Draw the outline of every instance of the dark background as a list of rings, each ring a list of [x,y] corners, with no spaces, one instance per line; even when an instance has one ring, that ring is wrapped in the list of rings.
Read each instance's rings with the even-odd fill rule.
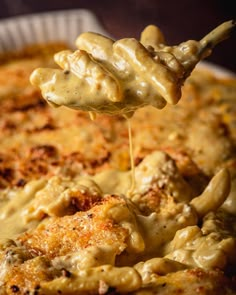
[[[0,0],[0,18],[4,18],[17,15],[53,10],[79,8],[84,8],[89,9],[95,13],[105,29],[113,36],[118,39],[124,37],[134,37],[138,38],[140,33],[145,26],[152,23],[159,26],[164,33],[169,44],[171,45],[179,43],[188,39],[201,39],[205,34],[216,26],[225,21],[235,18],[236,14],[236,0],[230,0],[155,0],[73,0]],[[236,29],[230,38],[217,46],[212,55],[208,60],[236,72]]]

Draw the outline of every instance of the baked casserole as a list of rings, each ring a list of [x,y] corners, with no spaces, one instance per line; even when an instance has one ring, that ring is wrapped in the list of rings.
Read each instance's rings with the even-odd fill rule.
[[[161,110],[148,106],[138,109],[131,118],[135,185],[132,192],[128,194],[132,180],[127,119],[121,116],[100,114],[92,121],[86,112],[65,108],[52,108],[42,97],[39,89],[29,83],[29,77],[34,69],[40,67],[54,67],[53,54],[67,48],[64,44],[34,45],[16,53],[3,54],[0,58],[0,277],[0,294],[133,294],[140,295],[209,294],[236,294],[235,276],[236,262],[236,107],[236,79],[232,77],[221,77],[206,68],[195,69],[184,85],[181,98],[177,105],[167,105]]]

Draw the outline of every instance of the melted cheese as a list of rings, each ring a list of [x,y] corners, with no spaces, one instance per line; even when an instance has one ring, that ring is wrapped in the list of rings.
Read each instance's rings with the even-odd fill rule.
[[[126,292],[139,289],[143,282],[156,283],[155,273],[162,271],[169,273],[188,267],[199,266],[205,268],[219,267],[223,269],[227,265],[227,261],[234,251],[235,243],[233,238],[219,232],[217,241],[212,230],[212,224],[209,220],[205,222],[202,229],[198,228],[198,217],[196,211],[188,203],[186,196],[183,201],[181,194],[185,194],[187,186],[183,184],[174,189],[170,184],[169,191],[174,197],[168,197],[165,206],[157,208],[157,211],[144,216],[140,211],[142,207],[142,198],[159,182],[160,188],[164,183],[171,184],[171,179],[177,172],[172,160],[162,152],[154,152],[135,168],[136,185],[133,194],[129,195],[132,201],[128,199],[127,192],[132,181],[132,172],[105,171],[94,176],[71,179],[55,176],[48,180],[33,181],[14,193],[11,198],[1,209],[1,216],[4,226],[0,226],[0,236],[9,239],[19,236],[24,231],[38,227],[47,230],[47,220],[66,215],[66,209],[72,198],[80,192],[88,197],[90,195],[106,197],[106,194],[117,192],[121,199],[111,203],[106,203],[99,209],[99,214],[103,220],[111,220],[114,224],[127,232],[126,245],[121,247],[115,243],[108,245],[91,245],[77,252],[72,252],[66,255],[55,257],[51,262],[55,270],[65,269],[73,274],[73,279],[65,278],[57,278],[41,284],[42,290],[47,293],[54,292],[55,288],[59,286],[61,291],[67,293],[71,288],[76,291],[87,292],[114,286],[122,292]],[[82,230],[85,234],[91,225],[84,223]],[[144,265],[134,265],[141,260],[146,261]],[[3,279],[8,275],[6,270],[2,274]],[[120,281],[116,275],[126,276]],[[30,238],[27,243],[31,244],[32,240]],[[90,210],[83,213],[89,215]],[[191,231],[190,228],[197,229],[197,231]],[[50,217],[43,220],[45,215]],[[210,185],[215,183],[215,179]],[[159,260],[154,259],[159,256]]]
[[[163,152],[155,152],[147,157],[134,171],[134,176],[131,170],[124,172],[116,170],[107,170],[90,177],[79,177],[72,181],[69,179],[62,179],[56,176],[52,178],[47,182],[46,180],[32,181],[23,189],[18,190],[11,196],[11,200],[1,207],[1,211],[0,219],[9,227],[1,227],[0,232],[0,237],[11,238],[27,229],[32,221],[40,221],[45,214],[52,216],[60,216],[65,214],[64,210],[70,202],[70,197],[74,192],[79,191],[83,193],[87,191],[93,195],[106,194],[115,194],[128,196],[136,202],[138,202],[142,195],[146,193],[163,173],[158,168],[162,170],[166,162],[167,164],[166,177],[171,176],[172,169],[170,165],[171,161]],[[127,194],[130,190],[133,181],[132,177],[135,177],[136,186],[132,194]],[[186,190],[187,186],[182,187]],[[11,226],[12,231],[8,230]],[[179,195],[176,192],[176,197]]]
[[[135,189],[136,182],[135,177],[135,167],[134,158],[133,149],[132,136],[131,123],[129,119],[127,119],[128,125],[129,142],[129,149],[130,159],[131,169],[131,173],[132,179],[130,188],[128,192],[127,193],[132,195],[132,194]]]
[[[10,200],[0,207],[0,220],[1,224],[0,231],[0,241],[16,237],[19,234],[27,230],[36,226],[39,222],[39,221],[31,223],[26,222],[24,219],[24,210],[27,206],[29,202],[33,199],[36,192],[42,188],[45,184],[45,180],[39,180],[37,181],[33,181],[27,185],[26,185],[24,189],[18,192],[16,191],[9,196]]]

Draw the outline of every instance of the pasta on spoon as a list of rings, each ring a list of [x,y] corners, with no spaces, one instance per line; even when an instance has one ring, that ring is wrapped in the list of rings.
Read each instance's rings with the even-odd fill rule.
[[[234,21],[228,21],[219,26],[199,41],[190,40],[182,43],[177,46],[167,46],[162,33],[157,26],[150,25],[142,32],[140,41],[133,38],[127,38],[116,41],[104,36],[90,32],[82,34],[77,38],[76,43],[78,49],[74,52],[67,50],[57,53],[54,58],[56,63],[63,69],[38,68],[31,74],[31,83],[41,88],[43,97],[51,104],[55,106],[63,105],[75,109],[79,109],[94,113],[106,113],[112,115],[123,115],[129,118],[138,108],[148,105],[161,109],[168,103],[176,104],[181,97],[181,87],[198,62],[211,54],[212,48],[218,43],[227,38],[229,34],[235,25]]]

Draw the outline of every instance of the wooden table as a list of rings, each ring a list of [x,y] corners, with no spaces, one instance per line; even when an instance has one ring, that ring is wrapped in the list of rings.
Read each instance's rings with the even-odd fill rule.
[[[151,0],[76,0],[42,0],[38,1],[28,0],[0,0],[0,18],[8,17],[23,14],[62,9],[83,8],[89,9],[95,13],[107,31],[116,38],[129,37],[134,37],[138,38],[140,33],[145,26],[152,23],[158,25],[164,33],[169,44],[173,45],[189,39],[199,39],[210,30],[222,22],[236,17],[235,16],[234,1],[226,0]],[[212,55],[208,60],[236,72],[236,32],[234,32],[230,39],[217,46]]]

